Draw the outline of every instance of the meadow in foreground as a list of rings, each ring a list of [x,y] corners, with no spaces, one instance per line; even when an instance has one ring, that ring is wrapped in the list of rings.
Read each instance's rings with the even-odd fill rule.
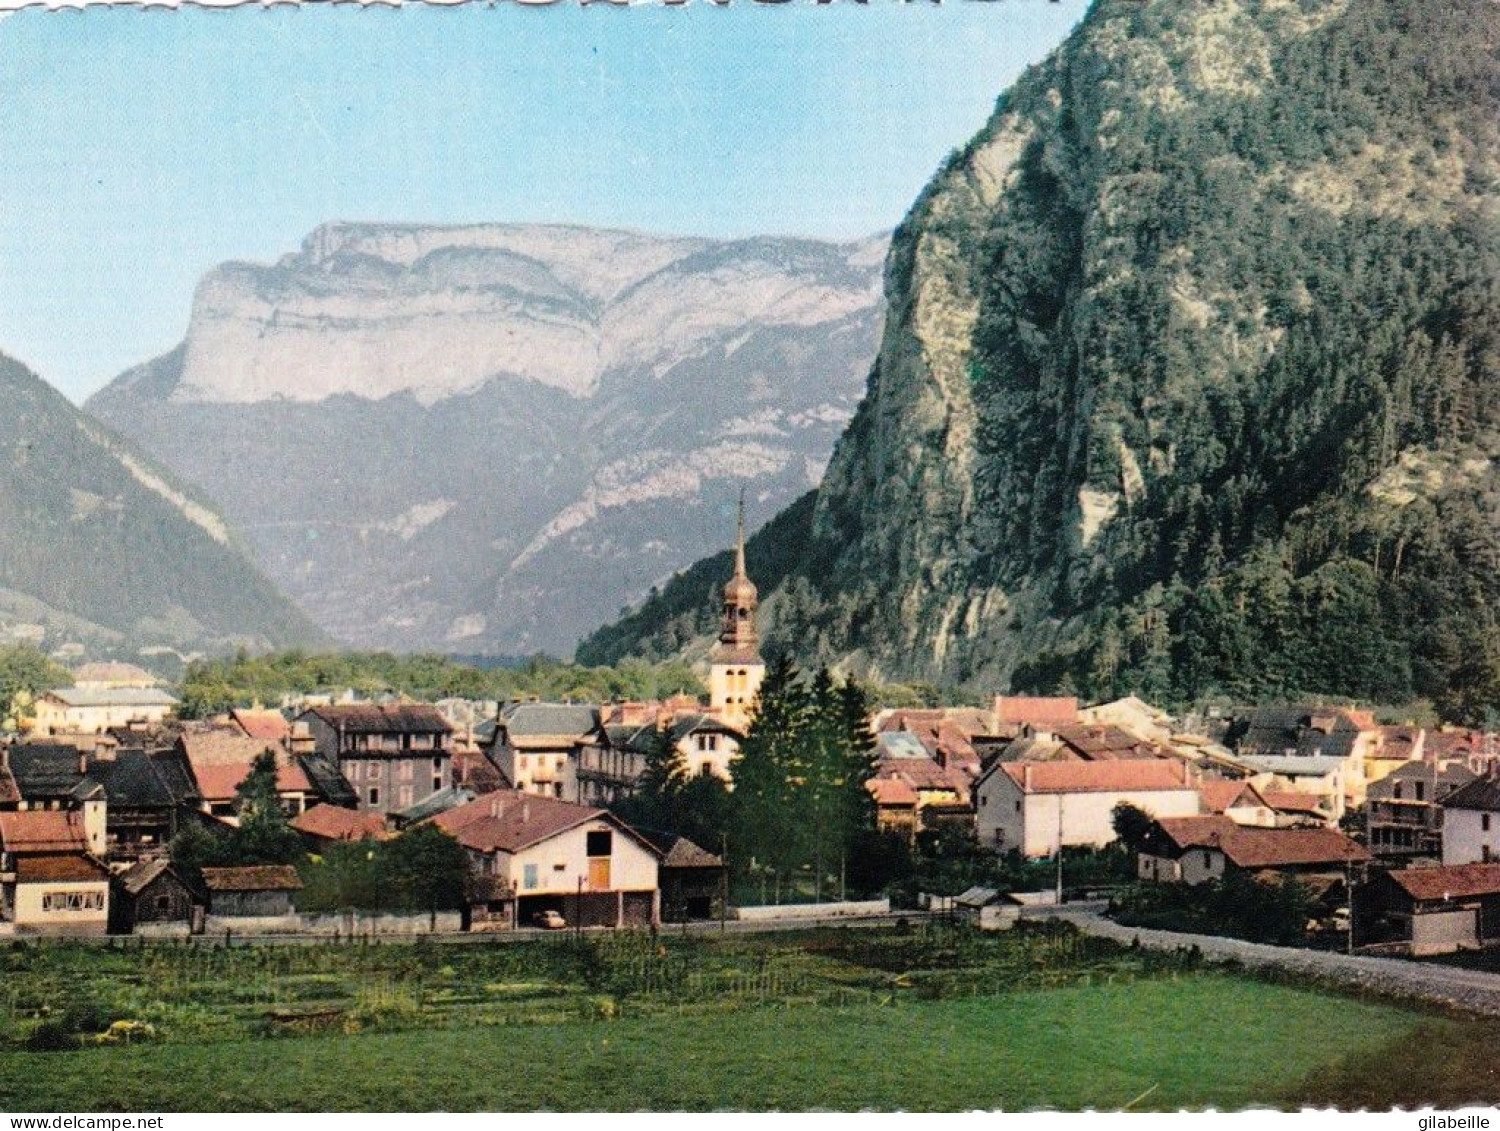
[[[627,936],[521,944],[218,950],[37,947],[6,952],[0,1107],[11,1110],[461,1110],[1137,1108],[1287,1106],[1304,1100],[1353,1106],[1494,1100],[1500,1088],[1482,1021],[1203,970],[1192,956],[1151,955],[1049,927],[988,937],[960,928],[931,927],[904,933],[845,930],[754,938],[676,939]],[[1432,1074],[1415,1059],[1425,1047],[1465,1050],[1445,1074]]]

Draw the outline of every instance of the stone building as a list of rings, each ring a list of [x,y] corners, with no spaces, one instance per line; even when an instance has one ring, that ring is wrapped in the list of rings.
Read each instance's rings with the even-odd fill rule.
[[[317,706],[304,711],[296,721],[307,725],[318,757],[335,764],[353,789],[362,810],[386,814],[404,810],[452,785],[453,728],[438,710],[429,705],[404,703],[383,704],[362,703],[358,704]]]

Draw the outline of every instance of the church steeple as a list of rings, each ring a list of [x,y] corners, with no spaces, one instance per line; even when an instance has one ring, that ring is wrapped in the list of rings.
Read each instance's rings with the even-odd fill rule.
[[[739,502],[734,574],[723,590],[723,617],[719,639],[722,645],[740,652],[755,653],[758,641],[754,615],[758,605],[758,590],[748,576],[745,557],[744,493],[742,489]]]
[[[744,489],[742,487],[738,501],[735,574],[736,579],[748,580],[745,557]]]
[[[748,725],[765,668],[759,653],[756,623],[758,592],[747,572],[744,495],[741,491],[738,509],[734,573],[723,589],[722,620],[719,641],[710,658],[710,706],[727,722],[740,728]]]

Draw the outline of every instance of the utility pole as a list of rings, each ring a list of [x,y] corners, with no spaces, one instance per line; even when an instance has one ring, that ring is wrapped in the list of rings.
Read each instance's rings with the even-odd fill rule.
[[[1056,889],[1055,896],[1057,905],[1061,906],[1064,900],[1063,853],[1063,794],[1056,794],[1057,818],[1056,855]]]
[[[1352,860],[1346,860],[1346,913],[1348,917],[1348,924],[1346,946],[1346,953],[1352,955],[1354,951],[1355,926],[1354,921],[1354,896],[1353,865]]]

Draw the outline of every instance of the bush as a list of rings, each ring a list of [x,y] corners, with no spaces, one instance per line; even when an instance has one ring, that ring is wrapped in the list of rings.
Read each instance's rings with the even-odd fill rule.
[[[1223,936],[1276,945],[1300,945],[1305,941],[1306,927],[1311,911],[1311,900],[1304,886],[1290,875],[1275,883],[1261,882],[1233,872],[1224,879],[1193,886],[1180,883],[1135,884],[1116,897],[1109,910],[1112,917],[1123,925]]]
[[[77,1048],[79,1043],[75,1035],[71,1032],[59,1021],[48,1020],[42,1023],[31,1033],[25,1044],[27,1051],[44,1052],[69,1051]]]

